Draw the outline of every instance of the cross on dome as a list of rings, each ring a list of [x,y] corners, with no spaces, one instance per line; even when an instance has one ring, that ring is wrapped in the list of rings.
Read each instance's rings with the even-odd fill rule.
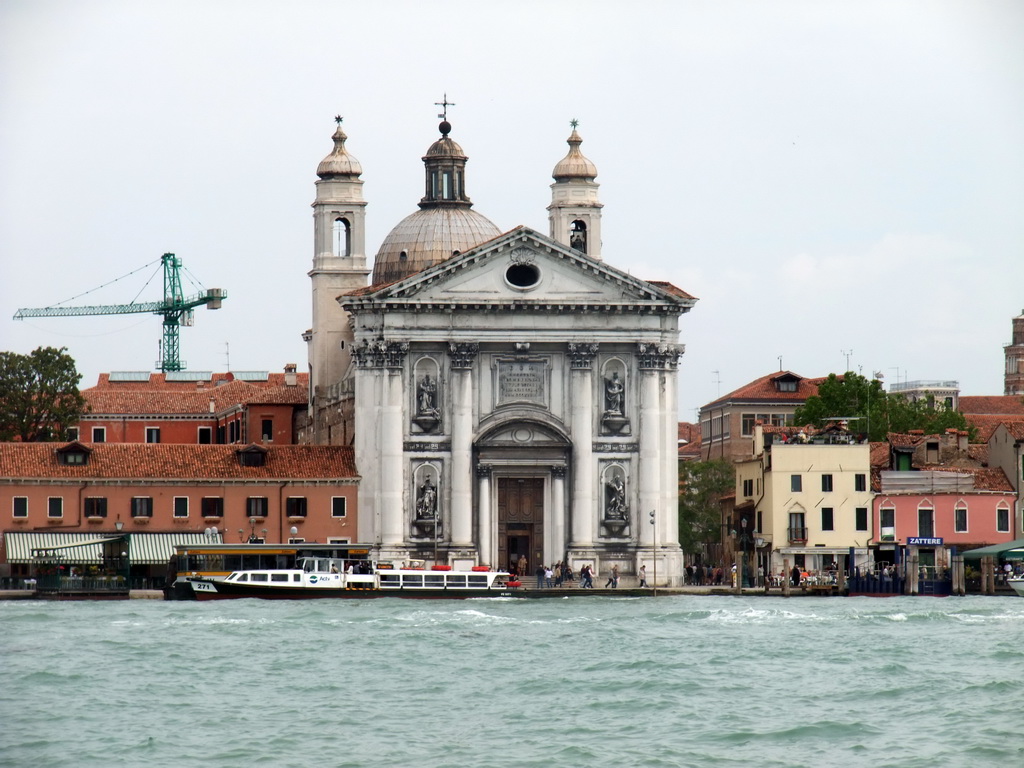
[[[437,106],[442,106],[443,110],[442,114],[439,114],[437,117],[443,120],[447,120],[447,106],[455,106],[455,103],[447,101],[446,91],[443,96],[443,101],[434,103]]]

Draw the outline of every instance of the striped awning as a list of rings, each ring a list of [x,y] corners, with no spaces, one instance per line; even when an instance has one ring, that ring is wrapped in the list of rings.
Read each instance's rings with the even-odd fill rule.
[[[132,564],[156,564],[165,565],[175,553],[175,545],[200,545],[219,544],[223,543],[222,538],[219,533],[216,537],[209,537],[202,533],[134,533],[130,535],[130,560]]]
[[[220,536],[213,540],[202,533],[188,532],[174,533],[138,533],[115,535],[103,537],[88,533],[26,532],[6,532],[3,537],[6,551],[6,563],[29,563],[41,559],[79,564],[98,564],[102,562],[103,545],[115,541],[127,539],[129,560],[132,565],[166,564],[174,553],[175,545],[189,545],[222,543]]]

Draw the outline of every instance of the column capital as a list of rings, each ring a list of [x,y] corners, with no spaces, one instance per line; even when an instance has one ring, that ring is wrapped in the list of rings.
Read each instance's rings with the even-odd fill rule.
[[[475,342],[449,342],[448,349],[452,367],[454,369],[467,369],[471,368],[479,352],[479,344]]]
[[[673,370],[678,367],[679,359],[685,350],[685,346],[677,344],[660,344],[638,343],[637,348],[638,367],[642,370]]]
[[[551,473],[554,478],[564,479],[567,473],[567,467],[564,465],[556,465],[551,467]]]
[[[492,465],[480,463],[476,467],[476,474],[478,478],[489,478],[491,475],[493,469]]]
[[[352,351],[352,356],[359,368],[402,368],[409,349],[409,343],[405,341],[397,341],[385,339],[382,337],[371,341],[366,339]]]
[[[599,348],[598,343],[568,343],[568,353],[571,369],[591,369],[593,360],[597,353]]]

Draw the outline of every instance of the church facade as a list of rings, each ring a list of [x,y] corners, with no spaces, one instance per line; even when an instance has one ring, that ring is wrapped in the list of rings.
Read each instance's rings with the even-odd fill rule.
[[[335,150],[321,165],[314,212],[313,327],[308,334],[313,413],[343,415],[314,421],[313,436],[320,443],[350,436],[360,477],[358,523],[360,540],[374,545],[378,558],[506,568],[525,564],[528,575],[539,565],[566,559],[575,571],[587,562],[604,574],[614,565],[624,574],[636,574],[641,566],[662,585],[680,584],[683,558],[678,544],[677,385],[679,319],[697,300],[668,283],[642,281],[603,261],[600,250],[601,209],[594,165],[579,151],[581,140],[574,126],[567,156],[554,167],[548,235],[521,226],[504,233],[473,208],[466,191],[466,155],[451,138],[447,120],[424,157],[425,193],[417,211],[395,226],[377,253],[369,286],[363,245],[359,165],[344,149],[344,133],[335,133]]]

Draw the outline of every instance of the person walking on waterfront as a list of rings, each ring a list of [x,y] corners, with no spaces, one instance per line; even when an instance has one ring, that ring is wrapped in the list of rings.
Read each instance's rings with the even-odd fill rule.
[[[545,585],[545,579],[546,569],[544,565],[538,565],[535,573],[537,581],[536,586],[537,589],[542,589]]]
[[[800,585],[801,573],[799,567],[796,565],[794,565],[791,571],[791,582],[792,586],[797,587]]]
[[[638,575],[639,579],[639,588],[647,588],[646,573],[646,565],[641,565]]]
[[[545,579],[546,585],[549,589],[553,587],[553,569],[550,567],[545,567]]]
[[[611,587],[612,588],[617,588],[619,576],[618,564],[612,566],[609,578],[605,584],[605,588]]]
[[[581,581],[581,588],[588,588],[593,589],[593,572],[592,568],[589,564],[585,564],[581,569],[580,573]]]

